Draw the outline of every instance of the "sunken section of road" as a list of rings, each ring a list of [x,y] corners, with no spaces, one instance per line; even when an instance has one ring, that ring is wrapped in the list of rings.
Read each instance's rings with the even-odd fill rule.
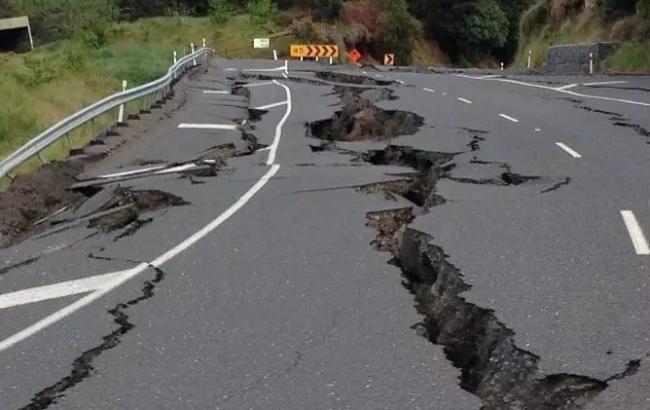
[[[462,272],[448,261],[444,250],[434,244],[434,237],[408,227],[417,217],[446,202],[436,191],[436,183],[442,178],[455,179],[450,176],[456,158],[463,153],[455,154],[419,150],[409,147],[389,145],[384,149],[358,153],[339,149],[335,141],[388,139],[404,133],[415,133],[422,121],[412,114],[404,112],[391,116],[357,93],[353,97],[353,104],[345,101],[343,111],[336,113],[334,118],[307,125],[307,136],[328,140],[319,147],[312,147],[313,152],[330,151],[353,155],[356,160],[380,166],[399,166],[412,168],[415,172],[397,180],[357,187],[364,194],[383,193],[388,201],[400,196],[412,203],[411,207],[367,213],[367,225],[377,230],[377,237],[371,244],[377,251],[390,252],[393,256],[390,263],[400,268],[405,279],[404,285],[414,296],[416,308],[424,319],[412,328],[433,343],[443,347],[447,357],[461,372],[460,387],[481,399],[484,410],[518,409],[580,409],[608,387],[610,381],[634,375],[640,366],[639,361],[630,361],[626,369],[604,380],[600,380],[576,374],[543,374],[539,367],[540,357],[517,346],[514,340],[515,333],[497,318],[494,312],[468,302],[462,295],[471,288],[464,280]],[[517,187],[540,178],[515,174],[507,164],[502,164],[503,171],[499,177],[488,181],[470,179],[456,182]],[[357,122],[367,117],[358,113],[378,111],[388,115],[393,122],[391,127],[377,129],[359,126]],[[469,153],[477,150],[482,137],[475,137],[468,143]],[[571,182],[567,179],[550,190]]]

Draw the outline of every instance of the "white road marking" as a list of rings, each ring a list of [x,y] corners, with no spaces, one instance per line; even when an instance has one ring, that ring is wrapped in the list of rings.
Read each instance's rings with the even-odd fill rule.
[[[229,95],[230,93],[230,91],[224,90],[205,90],[204,89],[203,94],[212,94]]]
[[[237,130],[237,125],[231,124],[208,124],[202,123],[204,124],[192,123],[182,123],[178,125],[178,128],[183,129],[200,129],[223,130]]]
[[[270,146],[268,147],[261,148],[257,150],[258,152],[270,150],[271,148]]]
[[[23,305],[64,297],[71,296],[78,294],[91,292],[102,288],[111,282],[126,274],[127,271],[119,271],[85,278],[76,280],[72,280],[13,292],[0,295],[0,310]]]
[[[282,73],[282,76],[286,79],[288,79],[289,78],[287,74],[286,73]]]
[[[485,76],[476,77],[476,78],[481,80],[493,78],[498,78],[503,76],[500,75],[483,75]]]
[[[189,163],[182,165],[165,169],[155,172],[155,174],[160,175],[168,174],[171,173],[182,172],[184,171],[193,169],[197,167],[197,165],[193,163]]]
[[[288,119],[292,110],[291,91],[288,87],[276,81],[272,82],[284,88],[287,94],[287,111],[277,126],[273,145],[269,147],[270,153],[266,165],[271,165],[270,169],[242,196],[228,209],[207,225],[165,253],[149,263],[143,263],[131,269],[116,273],[114,278],[106,283],[102,283],[101,287],[71,304],[59,310],[0,342],[0,352],[4,351],[72,314],[97,300],[116,288],[150,268],[158,268],[192,246],[212,232],[240,210],[247,203],[276,175],[280,168],[280,164],[274,164],[276,152],[282,135],[282,128]],[[91,287],[92,283],[85,283],[86,288]],[[100,281],[107,276],[99,275]]]
[[[279,72],[277,71],[287,72],[287,64],[284,65],[279,67],[268,69],[245,69],[241,71],[248,72]]]
[[[505,114],[499,114],[499,116],[512,122],[517,123],[520,121],[512,117]]]
[[[266,110],[282,106],[287,104],[287,101],[281,101],[283,102],[279,102],[262,106],[257,107],[254,109],[259,110]]]
[[[401,85],[404,85],[405,83],[404,81],[397,79],[399,80],[394,80]]]
[[[273,164],[275,161],[277,151],[280,141],[282,134],[282,129],[290,115],[292,110],[292,103],[291,90],[287,86],[276,81],[274,81],[275,84],[284,88],[286,93],[287,99],[287,108],[285,114],[276,127],[275,132],[274,140],[270,147],[269,154],[266,164],[269,165]]]
[[[108,174],[100,175],[96,177],[92,177],[91,179],[110,179],[114,178],[127,176],[140,174],[158,170],[162,169],[166,167],[166,165],[160,165],[158,166],[154,166],[138,169],[127,171]]]
[[[226,68],[223,70],[229,72],[236,71],[238,70],[236,68],[232,68],[228,67],[230,68]]]
[[[607,81],[603,82],[596,82],[584,83],[581,85],[586,86],[591,86],[608,85],[625,84],[629,82],[627,81]]]
[[[458,100],[467,104],[472,104],[472,101],[462,98],[458,97],[460,98],[457,98]]]
[[[445,92],[442,93],[443,96],[447,96],[447,93]]]
[[[243,85],[241,86],[245,88],[250,88],[262,86],[274,85],[273,81],[269,81],[265,82],[251,83]]]
[[[569,84],[567,85],[555,88],[555,90],[560,91],[570,89],[570,88],[574,88],[578,86],[578,84]]]
[[[534,131],[536,132],[540,132],[543,130],[540,128],[535,128]]]
[[[636,217],[632,211],[628,210],[624,210],[620,212],[622,216],[637,255],[650,255],[650,247],[646,238],[638,222]]]
[[[577,158],[582,158],[581,154],[580,154],[565,144],[561,142],[556,142],[556,145],[571,155],[572,157]]]
[[[423,91],[431,93],[435,93],[435,90],[428,88],[422,88]]]
[[[650,107],[650,103],[608,97],[586,94],[571,91],[567,90],[562,90],[555,88],[538,84],[527,83],[525,82],[514,80],[499,78],[490,78],[483,81],[496,81],[510,83],[525,86],[549,90],[566,94],[578,97],[603,100],[608,101],[617,102],[636,105],[646,106]]]
[[[126,282],[152,267],[157,268],[192,246],[225,222],[236,213],[259,192],[280,169],[280,165],[274,164],[264,176],[229,208],[206,226],[150,263],[143,263],[129,270],[120,272],[109,283],[103,283],[101,288],[87,295],[73,303],[63,308],[0,342],[0,352],[5,350],[26,339],[92,303]]]

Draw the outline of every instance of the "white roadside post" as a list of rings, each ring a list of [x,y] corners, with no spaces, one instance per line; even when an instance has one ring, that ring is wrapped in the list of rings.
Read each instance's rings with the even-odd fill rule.
[[[276,51],[274,48],[273,52],[273,56],[275,61],[279,60],[278,59],[277,49]]]
[[[194,54],[195,52],[195,48],[194,43],[191,43],[190,45],[191,49],[191,53]],[[193,66],[197,66],[197,62],[196,59],[193,59]]]
[[[504,64],[505,63],[501,62],[500,67],[501,71],[504,71]]]
[[[118,119],[118,125],[124,124],[124,119],[125,107],[124,103],[119,106]],[[127,88],[128,83],[125,79],[122,83],[122,91],[125,92]]]
[[[329,57],[329,65],[333,65],[333,57]]]
[[[300,58],[301,63],[303,60],[304,62],[304,58],[302,55]]]
[[[589,72],[590,74],[594,74],[594,65],[593,56],[593,52],[590,52],[589,55]]]
[[[178,61],[177,57],[177,53],[175,50],[173,53],[173,61],[174,65],[176,65]]]
[[[531,69],[532,63],[532,50],[529,50],[528,55],[527,69]]]

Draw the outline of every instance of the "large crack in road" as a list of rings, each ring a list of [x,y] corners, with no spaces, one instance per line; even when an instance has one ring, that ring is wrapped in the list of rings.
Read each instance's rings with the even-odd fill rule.
[[[494,311],[472,304],[461,295],[472,287],[465,282],[462,271],[449,262],[444,250],[435,244],[435,237],[409,227],[418,216],[446,202],[436,191],[437,182],[443,178],[458,180],[450,176],[457,154],[418,150],[407,146],[388,145],[385,149],[357,153],[339,149],[334,141],[347,141],[354,125],[340,126],[341,113],[337,112],[331,122],[323,121],[308,125],[307,135],[328,140],[319,147],[311,147],[314,152],[330,151],[354,155],[356,159],[375,165],[409,167],[415,170],[414,174],[398,180],[366,185],[358,188],[360,192],[368,194],[383,192],[386,199],[393,199],[398,195],[413,203],[412,207],[371,212],[367,214],[367,225],[377,230],[377,238],[370,243],[376,251],[389,252],[393,255],[390,263],[400,268],[405,281],[404,285],[414,297],[416,309],[423,317],[423,321],[412,327],[432,343],[441,346],[450,362],[461,371],[460,387],[478,397],[484,410],[524,409],[537,410],[569,410],[580,409],[608,387],[610,381],[635,375],[640,366],[640,360],[631,360],[623,371],[603,380],[570,373],[544,374],[539,367],[540,357],[517,346],[514,339],[515,332],[498,319]],[[540,178],[536,176],[523,176],[512,172],[508,164],[499,163],[505,170],[496,181],[461,181],[475,183],[491,183],[502,186],[516,186]],[[415,118],[402,112],[395,120],[394,130],[412,130],[413,124],[408,122],[401,127],[400,119]],[[345,105],[352,114],[345,117],[355,121],[354,111],[368,109],[370,102],[363,104]],[[474,136],[468,145],[470,152],[479,150],[482,137]],[[571,182],[569,177],[542,192],[551,192]],[[359,134],[366,139],[382,139],[380,135],[370,132]],[[474,158],[472,162],[492,163]]]

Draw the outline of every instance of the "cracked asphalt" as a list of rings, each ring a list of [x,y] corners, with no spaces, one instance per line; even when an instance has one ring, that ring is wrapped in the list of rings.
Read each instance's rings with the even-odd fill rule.
[[[174,98],[86,151],[102,159],[88,162],[71,189],[87,198],[48,217],[31,236],[0,251],[0,409],[9,409],[491,409],[650,409],[650,260],[642,245],[650,236],[650,77],[553,77],[480,72],[418,72],[322,65],[312,62],[284,62],[213,59],[177,84]],[[578,393],[545,402],[531,396],[549,386]],[[381,223],[369,223],[369,214],[406,208]],[[409,247],[428,245],[416,262]],[[410,245],[414,231],[427,242]]]

